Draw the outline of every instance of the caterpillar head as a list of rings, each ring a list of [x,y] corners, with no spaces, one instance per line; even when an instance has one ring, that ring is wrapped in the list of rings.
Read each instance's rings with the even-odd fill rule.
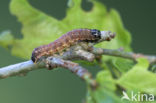
[[[115,37],[115,33],[113,33],[110,31],[102,31],[95,29],[91,29],[91,31],[92,35],[96,38],[98,38],[98,42],[106,41],[110,41],[111,39]]]
[[[101,38],[101,34],[100,30],[95,29],[91,29],[91,33],[95,38],[99,38],[100,39]]]

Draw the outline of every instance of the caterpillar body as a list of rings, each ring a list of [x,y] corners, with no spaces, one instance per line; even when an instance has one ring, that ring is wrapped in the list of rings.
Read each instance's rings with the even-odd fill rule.
[[[57,53],[62,51],[67,48],[68,48],[73,45],[79,42],[97,42],[101,40],[101,39],[110,40],[112,38],[114,38],[114,34],[111,34],[110,32],[104,34],[110,34],[112,35],[104,35],[104,37],[102,37],[104,31],[102,32],[99,31],[101,30],[93,29],[77,29],[66,33],[67,34],[62,35],[61,37],[47,45],[43,45],[38,47],[33,50],[31,60],[36,63],[37,62],[38,62],[41,57],[46,57],[51,56]]]

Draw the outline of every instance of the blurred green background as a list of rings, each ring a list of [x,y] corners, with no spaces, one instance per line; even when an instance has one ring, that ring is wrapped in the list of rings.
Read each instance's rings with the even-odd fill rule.
[[[28,76],[22,77],[12,77],[5,79],[0,80],[0,103],[44,103],[42,102],[49,103],[80,103],[85,99],[86,91],[85,83],[76,76],[66,70],[60,69],[51,71],[45,70],[39,70],[28,73]],[[155,14],[156,6],[156,1],[152,0],[136,0],[138,1],[132,0],[99,0],[107,6],[109,11],[110,8],[115,8],[120,14],[124,24],[125,28],[131,32],[132,36],[132,47],[135,52],[139,52],[147,54],[156,54],[156,50],[155,46],[156,42],[156,12]],[[9,4],[10,0],[0,0],[0,31],[7,30],[11,30],[16,38],[22,38],[21,29],[21,24],[17,21],[16,17],[11,15],[9,11]],[[32,5],[42,11],[59,19],[62,19],[65,15],[68,0],[28,0]],[[6,66],[12,64],[20,62],[26,60],[12,56],[11,56],[10,52],[0,46],[0,67]],[[84,10],[88,11],[92,8],[92,4],[87,2],[86,0],[83,0],[82,6]],[[96,68],[91,68],[92,73],[95,73],[97,71]]]

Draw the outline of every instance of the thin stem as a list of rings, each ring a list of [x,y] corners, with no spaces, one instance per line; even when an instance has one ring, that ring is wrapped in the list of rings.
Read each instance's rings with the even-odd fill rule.
[[[136,61],[136,59],[142,57],[148,59],[148,60],[151,64],[155,64],[156,62],[156,56],[148,55],[146,55],[138,53],[129,52],[125,52],[121,49],[115,49],[113,50],[109,49],[97,48],[93,47],[91,51],[93,53],[96,55],[107,55],[119,57],[130,59]]]

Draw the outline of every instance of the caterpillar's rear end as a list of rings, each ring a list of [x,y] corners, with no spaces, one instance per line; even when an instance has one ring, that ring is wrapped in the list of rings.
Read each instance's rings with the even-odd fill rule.
[[[34,49],[33,53],[32,51],[32,56],[31,58],[33,62],[37,62],[41,57],[46,57],[51,56],[59,52],[61,52],[65,49],[68,48],[73,45],[77,43],[78,42],[96,42],[101,39],[101,32],[99,30],[93,29],[75,29],[77,30],[73,30],[69,32],[68,32],[53,42],[47,45],[44,45]]]

